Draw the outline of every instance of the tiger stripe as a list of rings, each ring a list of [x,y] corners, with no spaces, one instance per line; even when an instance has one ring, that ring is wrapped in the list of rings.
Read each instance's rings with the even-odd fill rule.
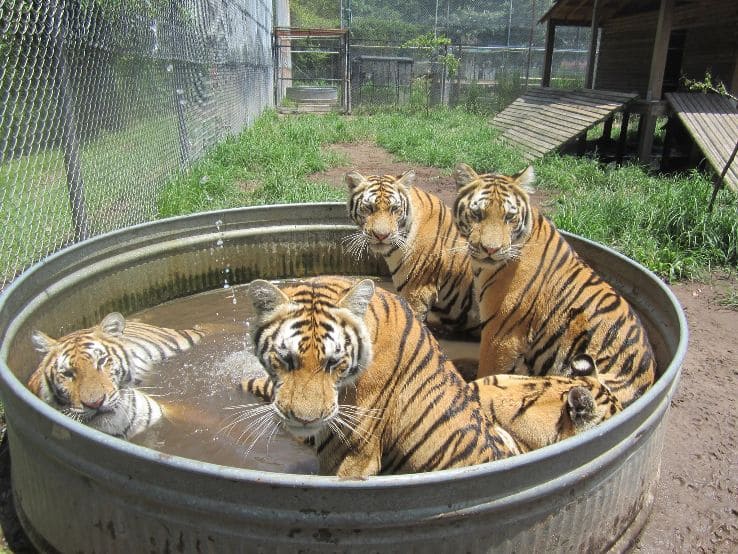
[[[594,358],[601,379],[625,406],[630,404],[652,385],[656,377],[655,359],[642,322],[629,303],[578,256],[552,223],[531,205],[524,187],[533,180],[532,168],[513,176],[494,174],[477,175],[468,165],[460,164],[455,171],[458,190],[454,211],[457,226],[468,241],[475,282],[479,295],[482,342],[478,377],[501,373],[518,373],[534,375],[562,374],[569,360],[583,352]]]
[[[409,171],[399,177],[388,175],[374,175],[364,176],[354,170],[344,177],[349,190],[347,206],[349,216],[360,230],[348,239],[349,250],[353,252],[366,247],[385,258],[396,292],[408,301],[414,312],[423,320],[429,317],[443,326],[456,330],[478,331],[478,312],[472,270],[465,252],[466,245],[455,226],[451,210],[436,196],[413,186],[414,172]]]
[[[501,436],[496,435],[482,410],[476,392],[466,385],[453,366],[442,354],[438,344],[426,327],[418,321],[408,304],[396,295],[374,287],[369,279],[358,282],[339,277],[319,277],[279,289],[264,281],[254,281],[248,290],[259,319],[253,333],[255,352],[269,375],[261,379],[247,379],[241,384],[245,389],[269,400],[279,424],[298,437],[314,437],[321,474],[357,477],[376,474],[427,471],[475,464],[505,457],[516,453]]]
[[[135,388],[152,369],[153,364],[190,350],[209,332],[208,328],[176,330],[125,319],[117,311],[109,314],[96,326],[72,332],[58,339],[54,339],[39,331],[32,332],[32,340],[36,349],[45,355],[28,381],[29,389],[45,402],[70,417],[108,434],[124,438],[130,438],[159,420],[162,415],[162,408],[154,399]]]

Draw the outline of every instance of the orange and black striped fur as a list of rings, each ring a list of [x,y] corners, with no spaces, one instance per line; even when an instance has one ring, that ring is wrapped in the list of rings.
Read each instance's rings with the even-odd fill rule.
[[[32,341],[36,349],[45,355],[27,384],[31,391],[44,401],[70,417],[108,434],[128,439],[161,419],[163,407],[149,396],[135,388],[151,369],[153,364],[190,349],[208,332],[204,329],[175,330],[127,320],[118,312],[109,313],[97,326],[72,332],[56,340],[39,331],[33,331]]]
[[[338,277],[318,277],[280,289],[264,280],[253,281],[247,290],[258,319],[252,330],[255,352],[269,376],[244,380],[241,387],[270,401],[267,407],[261,407],[252,424],[265,432],[266,426],[281,426],[298,438],[313,438],[321,474],[349,477],[428,471],[471,465],[506,457],[518,452],[510,448],[510,437],[490,425],[475,394],[440,351],[438,343],[400,297],[375,287],[371,280],[356,281]]]
[[[599,380],[594,362],[586,353],[574,359],[567,373],[570,377],[555,376],[537,377],[504,374],[485,377],[472,382],[468,385],[474,388],[488,417],[509,433],[520,452],[526,452],[549,445],[591,428],[622,410],[621,404],[608,388]]]
[[[349,216],[359,228],[358,232],[347,238],[348,251],[358,255],[366,248],[383,256],[387,263],[396,290],[409,304],[422,321],[429,321],[457,331],[469,330],[477,332],[479,321],[471,267],[466,252],[466,243],[455,227],[451,210],[437,197],[413,186],[414,172],[409,171],[399,177],[371,175],[367,177],[353,171],[346,174],[344,179],[349,191],[348,208]]]
[[[530,204],[526,188],[534,182],[532,166],[515,175],[486,174],[478,175],[469,165],[459,164],[454,171],[457,188],[454,215],[457,226],[468,243],[479,299],[482,334],[478,377],[502,373],[549,375],[564,373],[568,362],[578,354],[587,353],[595,360],[602,381],[625,406],[639,397],[656,379],[655,359],[644,328],[638,316],[626,300],[579,257],[551,222]]]

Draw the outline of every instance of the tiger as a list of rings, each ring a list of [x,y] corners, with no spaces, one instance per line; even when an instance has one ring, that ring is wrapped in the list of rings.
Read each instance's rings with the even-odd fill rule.
[[[451,211],[438,197],[413,186],[415,174],[411,169],[399,177],[373,175],[365,176],[354,170],[343,176],[349,192],[347,207],[350,218],[360,230],[347,238],[348,250],[356,255],[366,248],[384,258],[387,264],[397,293],[403,297],[423,322],[431,315],[431,321],[453,331],[468,332],[478,336],[479,318],[471,266],[465,252],[467,246],[455,227]]]
[[[643,324],[627,300],[580,258],[550,220],[530,204],[529,192],[535,179],[534,169],[529,167],[514,175],[491,173],[478,175],[470,166],[462,163],[453,169],[458,193],[453,207],[454,219],[461,234],[467,241],[479,301],[481,333],[480,358],[477,377],[506,373],[537,375],[565,374],[569,363],[577,354],[586,353],[594,359],[602,381],[625,407],[637,399],[654,383],[656,376],[655,358]]]
[[[152,369],[153,364],[191,349],[211,330],[206,326],[192,329],[176,330],[126,319],[116,311],[105,316],[100,323],[92,327],[74,331],[56,340],[38,330],[32,331],[31,340],[36,350],[43,354],[42,360],[29,379],[28,387],[35,395],[67,416],[112,436],[129,439],[153,425],[172,410],[136,388]]]
[[[252,340],[259,367],[241,382],[242,389],[268,400],[267,407],[258,408],[252,424],[262,434],[279,425],[295,437],[312,443],[318,458],[319,474],[358,479],[379,474],[415,473],[465,466],[505,458],[518,453],[508,433],[488,422],[473,388],[469,388],[442,352],[431,332],[414,314],[408,303],[397,295],[376,287],[371,279],[357,281],[342,277],[321,276],[279,287],[264,280],[251,281],[246,294],[253,307]]]
[[[622,405],[612,392],[600,381],[594,360],[588,354],[580,354],[570,361],[566,376],[533,377],[520,375],[503,374],[488,376],[469,383],[475,390],[489,419],[495,422],[510,434],[518,450],[522,453],[544,447],[583,432],[608,419],[622,410]]]

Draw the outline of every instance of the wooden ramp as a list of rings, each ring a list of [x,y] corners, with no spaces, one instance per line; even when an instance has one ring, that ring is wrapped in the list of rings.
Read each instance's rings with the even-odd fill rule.
[[[738,192],[738,163],[735,159],[735,150],[738,143],[738,113],[733,103],[727,98],[714,94],[692,93],[665,93],[667,100],[676,115],[705,156],[708,162],[717,175],[722,177],[725,184],[734,192]]]
[[[492,123],[502,131],[502,139],[522,150],[526,161],[531,161],[580,137],[590,128],[602,121],[612,114],[623,109],[637,97],[637,93],[625,93],[610,91],[586,89],[565,90],[539,87],[530,89],[492,119]]]

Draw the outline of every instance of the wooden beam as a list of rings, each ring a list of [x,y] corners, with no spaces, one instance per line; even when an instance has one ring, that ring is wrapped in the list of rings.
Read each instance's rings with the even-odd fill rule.
[[[674,0],[661,0],[658,15],[656,33],[652,55],[649,79],[646,95],[646,101],[651,108],[655,101],[660,101],[662,94],[664,73],[671,30],[672,18],[674,7]],[[657,117],[649,108],[644,115],[640,130],[638,152],[638,159],[645,164],[649,161],[652,148]]]
[[[556,25],[554,21],[549,19],[547,23],[546,41],[543,72],[541,84],[542,87],[546,87],[550,86],[552,61],[554,46],[555,33]]]
[[[585,84],[585,88],[593,88],[594,80],[594,73],[596,57],[598,31],[600,0],[594,0],[592,11],[592,17],[590,29],[591,30],[591,34]]]
[[[648,86],[646,96],[646,100],[660,100],[662,95],[664,73],[671,31],[674,6],[674,0],[661,0],[658,17],[656,33],[652,55]]]

